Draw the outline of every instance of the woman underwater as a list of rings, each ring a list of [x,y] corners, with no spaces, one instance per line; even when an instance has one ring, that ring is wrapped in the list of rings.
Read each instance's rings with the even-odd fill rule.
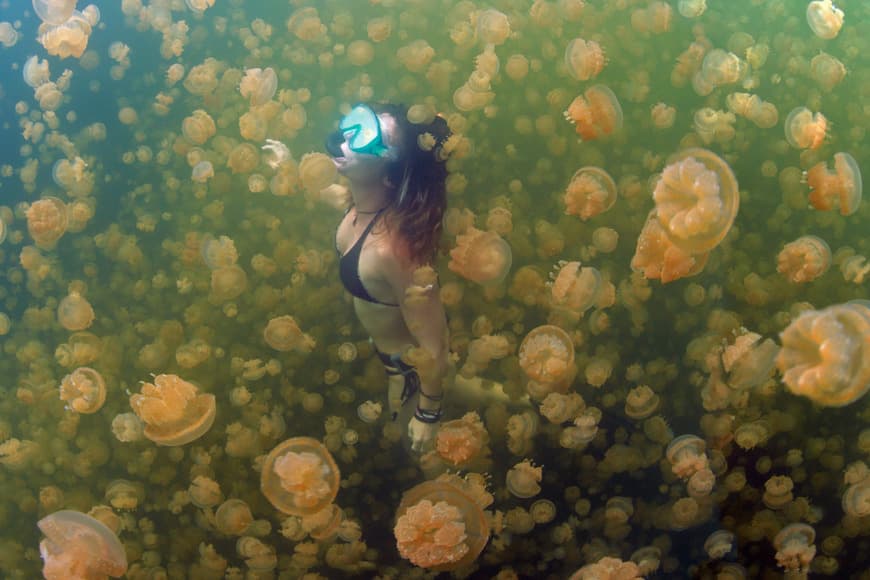
[[[374,105],[357,104],[339,123],[339,129],[328,137],[326,147],[338,170],[349,181],[352,203],[338,227],[335,240],[342,283],[352,295],[355,313],[371,338],[388,376],[390,410],[394,419],[404,410],[415,409],[408,421],[408,434],[414,451],[420,451],[432,438],[440,418],[444,392],[443,384],[448,375],[448,331],[437,280],[420,287],[414,273],[433,263],[438,246],[446,204],[445,183],[447,172],[444,160],[439,158],[442,144],[450,134],[444,118],[436,117],[429,123],[414,124],[407,121],[407,108],[395,105]],[[417,362],[416,367],[408,362],[409,358]]]

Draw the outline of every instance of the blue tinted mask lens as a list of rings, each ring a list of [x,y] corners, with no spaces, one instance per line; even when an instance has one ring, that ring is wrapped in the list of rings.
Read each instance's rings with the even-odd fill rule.
[[[339,129],[347,140],[349,148],[354,152],[379,156],[383,156],[389,149],[384,146],[379,119],[376,114],[370,107],[363,105],[356,105],[349,114],[342,118],[339,124]]]

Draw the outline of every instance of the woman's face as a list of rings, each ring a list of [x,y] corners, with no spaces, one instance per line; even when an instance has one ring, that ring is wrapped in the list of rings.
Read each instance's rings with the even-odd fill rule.
[[[398,125],[392,115],[384,113],[378,115],[383,143],[390,150],[383,156],[356,152],[351,149],[346,138],[340,144],[341,156],[333,156],[333,161],[339,172],[351,180],[364,181],[372,181],[381,179],[386,165],[398,157],[397,145],[398,141],[397,130]]]

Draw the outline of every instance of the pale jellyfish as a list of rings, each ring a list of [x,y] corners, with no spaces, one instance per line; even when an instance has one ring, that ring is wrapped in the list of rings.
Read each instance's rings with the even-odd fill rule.
[[[807,21],[814,34],[820,38],[828,40],[836,37],[839,33],[844,21],[844,15],[843,11],[834,6],[832,0],[814,0],[807,5],[806,15]]]
[[[662,34],[670,29],[672,21],[672,9],[669,4],[663,1],[654,0],[649,3],[646,8],[640,8],[633,11],[630,19],[632,28],[639,33],[645,33]]]
[[[11,23],[3,21],[4,22],[0,22],[0,44],[7,48],[14,46],[17,42],[19,37],[18,33]]]
[[[191,180],[198,183],[205,183],[214,176],[214,168],[211,162],[207,160],[197,162],[192,169],[191,176]]]
[[[606,136],[622,128],[623,122],[623,112],[618,100],[612,91],[604,85],[594,85],[572,101],[564,113],[565,119],[574,124],[577,134],[585,141],[594,140]]]
[[[854,301],[835,305],[820,310],[803,311],[781,334],[782,348],[776,359],[776,364],[783,377],[783,381],[792,393],[808,397],[815,403],[825,406],[845,406],[861,398],[870,388],[870,308],[865,301]]]
[[[541,489],[539,484],[542,478],[542,468],[539,466],[534,466],[531,461],[526,460],[513,466],[506,474],[506,486],[509,492],[514,496],[523,499],[532,497],[540,493]]]
[[[236,265],[231,265],[212,270],[211,281],[211,292],[209,298],[213,303],[219,303],[234,299],[241,295],[246,290],[248,285],[246,272],[240,267]]]
[[[207,9],[215,5],[215,0],[185,0],[185,3],[188,9],[195,13],[200,14],[204,13]]]
[[[730,229],[739,208],[739,195],[736,178],[727,163],[715,154],[705,149],[694,148],[681,151],[664,169],[653,193],[658,221],[671,241],[687,253],[698,254],[711,250],[722,241]]]
[[[564,62],[571,77],[577,80],[585,81],[595,77],[602,71],[606,63],[605,53],[600,44],[592,40],[587,41],[581,38],[575,38],[569,42],[566,48],[564,56]]]
[[[266,456],[261,472],[261,491],[275,508],[286,514],[297,515],[310,515],[318,512],[330,505],[338,493],[340,478],[339,470],[327,448],[317,440],[307,437],[294,437],[279,444]]]
[[[40,520],[37,525],[46,537],[39,543],[40,555],[44,562],[43,575],[48,580],[64,580],[72,578],[87,578],[120,577],[127,572],[127,561],[124,547],[113,532],[105,525],[93,517],[80,512],[69,510],[62,510],[53,513]]]
[[[35,202],[28,208],[26,214],[28,231],[39,248],[51,249],[55,243],[67,231],[68,220],[66,204],[58,198],[52,197],[46,197]]]
[[[298,169],[300,179],[304,188],[311,194],[316,194],[334,182],[337,174],[337,170],[333,161],[328,155],[321,153],[308,153],[301,158]]]
[[[480,492],[472,489],[472,485],[456,476],[441,476],[437,480],[424,482],[405,492],[396,513],[396,523],[393,530],[400,556],[417,566],[437,572],[452,570],[469,565],[475,561],[489,539],[490,531],[481,503]]]
[[[511,27],[508,17],[503,13],[494,9],[488,9],[476,14],[476,21],[477,24],[476,31],[478,39],[484,44],[489,45],[499,45],[504,43],[510,35],[511,31]]]
[[[458,235],[456,240],[457,244],[450,252],[449,269],[467,279],[483,285],[496,284],[502,281],[510,269],[512,260],[511,246],[496,233],[492,231],[482,231],[471,226],[463,233]]]
[[[251,172],[259,165],[260,159],[259,152],[252,143],[242,142],[235,146],[229,153],[226,164],[230,169],[233,174],[246,174]]]
[[[433,58],[435,54],[435,50],[425,40],[419,39],[399,48],[396,53],[397,60],[411,72],[422,72]]]
[[[569,580],[625,579],[630,580],[641,577],[640,570],[635,562],[629,561],[624,562],[618,558],[604,556],[594,563],[585,565],[572,574],[569,578]]]
[[[269,321],[264,331],[264,338],[268,345],[277,351],[286,351],[295,350],[301,352],[311,352],[316,344],[315,340],[307,334],[303,333],[293,317],[288,315],[273,318]]]
[[[173,374],[161,374],[154,377],[154,383],[142,382],[141,393],[131,395],[130,404],[134,412],[145,423],[144,436],[159,445],[170,446],[180,446],[195,440],[205,434],[213,424],[216,412],[215,395],[200,393],[197,387]]]
[[[746,73],[746,65],[735,54],[719,49],[713,49],[704,56],[700,73],[706,81],[714,86],[735,83]]]
[[[793,575],[798,574],[802,577],[806,577],[816,553],[816,548],[813,544],[816,536],[815,530],[809,525],[804,523],[792,523],[782,528],[773,539],[773,544],[777,551],[775,555],[778,565],[784,569],[787,577],[798,577]]]
[[[520,366],[529,379],[535,382],[558,390],[562,387],[566,388],[576,373],[576,369],[574,365],[574,345],[569,335],[561,328],[551,325],[543,325],[535,328],[528,333],[519,346],[518,355]],[[549,391],[541,394],[542,399]]]
[[[69,294],[60,301],[58,305],[57,312],[58,322],[66,329],[72,331],[79,331],[84,330],[91,326],[95,318],[94,310],[88,300],[82,296],[78,290],[71,289]]]
[[[805,107],[797,107],[790,112],[786,119],[784,124],[785,136],[790,145],[798,149],[817,149],[822,145],[827,135],[828,123],[827,119],[820,111],[814,114]]]
[[[577,170],[573,175],[565,191],[564,200],[566,207],[565,214],[575,215],[585,221],[610,209],[616,201],[617,193],[616,186],[610,175],[603,169],[596,167],[584,167]]]
[[[840,60],[833,56],[823,52],[821,52],[810,61],[810,76],[825,90],[830,91],[844,79],[847,73],[846,68]]]
[[[600,292],[603,288],[602,279],[599,271],[592,267],[581,267],[579,260],[569,262],[560,262],[556,274],[551,274],[552,280],[550,287],[553,305],[581,315],[596,304]]]
[[[40,60],[35,54],[26,60],[22,70],[22,75],[24,80],[30,87],[35,88],[49,81],[50,75],[49,64],[46,59]]]
[[[777,257],[777,271],[785,276],[791,282],[797,284],[805,283],[814,280],[824,274],[830,266],[832,257],[828,244],[822,239],[816,236],[807,235],[785,245]]]
[[[264,160],[269,167],[276,170],[285,161],[291,158],[291,155],[288,147],[283,143],[279,141],[271,139],[266,139],[266,144],[261,147],[261,150],[266,151],[266,157]]]
[[[190,116],[185,118],[182,123],[182,133],[188,140],[195,144],[200,145],[204,143],[216,133],[216,126],[214,121],[210,115],[205,111],[201,109],[196,109]]]
[[[678,5],[678,11],[680,15],[686,18],[696,18],[702,15],[705,11],[707,7],[706,4],[706,0],[679,0]]]
[[[862,198],[862,177],[860,169],[855,159],[849,153],[839,152],[834,155],[834,172],[829,171],[825,162],[821,162],[810,168],[807,172],[806,180],[811,189],[809,196],[810,203],[816,210],[829,210],[837,206],[840,213],[845,216],[851,215],[857,210]]]
[[[96,413],[103,405],[106,398],[106,385],[101,375],[93,369],[88,367],[79,367],[62,379],[60,387],[60,399],[68,402],[69,407],[75,412],[85,414]]]
[[[205,263],[212,270],[224,267],[235,265],[238,259],[238,252],[232,239],[227,236],[222,235],[217,238],[207,234],[203,238],[201,244],[201,252]]]
[[[89,22],[81,13],[74,11],[67,21],[57,25],[50,25],[43,23],[39,28],[38,42],[44,47],[49,54],[63,58],[71,57],[80,58],[87,47],[92,28]]]
[[[32,0],[33,9],[37,16],[44,22],[51,25],[58,25],[67,21],[74,12],[77,0]]]
[[[255,68],[246,69],[245,74],[240,83],[239,88],[241,95],[249,100],[250,105],[254,107],[263,105],[271,100],[277,89],[277,76],[273,68],[269,67],[265,69]]]

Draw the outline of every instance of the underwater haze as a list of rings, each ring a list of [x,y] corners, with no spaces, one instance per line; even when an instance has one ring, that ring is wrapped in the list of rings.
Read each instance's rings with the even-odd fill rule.
[[[862,201],[862,175],[870,166],[870,2],[863,0],[279,0],[0,0],[0,565],[2,578],[344,578],[647,578],[870,578],[870,207]],[[455,376],[446,387],[444,415],[434,441],[422,455],[411,451],[404,426],[389,419],[385,373],[339,280],[333,235],[350,197],[323,144],[342,116],[359,101],[403,103],[413,124],[444,116],[453,136],[438,145],[450,172],[437,282],[446,308]]]

